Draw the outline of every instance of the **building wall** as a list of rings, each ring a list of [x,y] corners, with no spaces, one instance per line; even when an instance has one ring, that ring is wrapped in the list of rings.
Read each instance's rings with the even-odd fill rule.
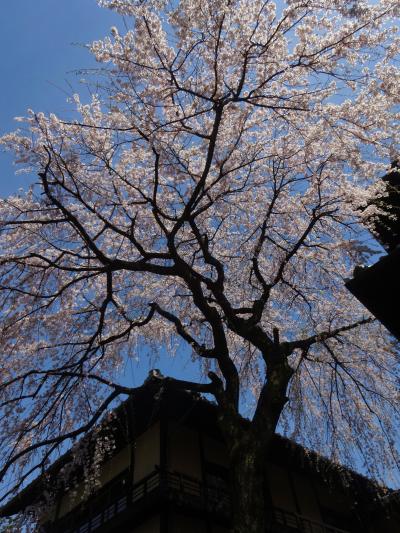
[[[322,480],[316,480],[314,484],[322,519],[325,522],[330,523],[339,528],[345,529],[345,527],[351,517],[352,513],[348,496],[342,491],[332,488],[329,483],[325,482]]]
[[[290,481],[288,471],[280,466],[269,464],[268,463],[267,468],[269,487],[273,506],[292,512],[296,512],[297,510],[296,503]]]
[[[184,515],[184,514],[175,512],[170,514],[168,518],[168,533],[230,533],[230,530],[221,526],[210,523],[207,524],[206,519]]]
[[[169,517],[169,521],[168,533],[208,533],[206,521],[200,518],[196,517],[192,517],[186,516],[182,514],[174,513]]]
[[[157,515],[153,516],[137,527],[136,526],[133,530],[132,528],[132,533],[160,533],[161,529],[160,524],[160,517],[157,513]],[[189,533],[189,529],[188,532],[186,533]]]
[[[102,487],[130,466],[130,446],[127,446],[102,466],[99,479],[100,487]],[[62,496],[61,500],[58,507],[57,518],[61,518],[71,511],[86,499],[88,495],[85,490],[85,484],[82,482]]]
[[[103,486],[129,467],[130,466],[131,450],[131,446],[129,445],[122,450],[114,457],[110,460],[105,463],[101,469],[100,480],[101,486]]]
[[[321,522],[322,519],[319,507],[313,482],[307,477],[301,474],[293,473],[291,476],[292,485],[300,514],[311,520]],[[273,486],[269,489],[272,490]]]
[[[198,431],[192,429],[181,425],[174,424],[169,428],[167,446],[167,468],[172,471],[175,471],[200,480],[202,477],[202,471],[200,447],[199,435]]]
[[[134,446],[134,482],[136,483],[155,470],[155,468],[160,466],[160,423],[158,421],[136,439]]]

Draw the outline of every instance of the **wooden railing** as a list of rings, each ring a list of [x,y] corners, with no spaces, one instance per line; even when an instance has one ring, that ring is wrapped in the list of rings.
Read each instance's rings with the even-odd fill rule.
[[[282,525],[292,529],[295,531],[299,531],[303,533],[348,533],[348,531],[336,527],[311,520],[301,515],[285,510],[278,508],[273,508],[273,523]]]
[[[81,513],[77,510],[54,524],[49,524],[46,530],[50,533],[90,533],[96,531],[128,509],[133,514],[148,504],[150,499],[152,503],[158,499],[163,498],[182,506],[188,506],[228,516],[230,502],[228,494],[222,490],[206,487],[197,479],[180,473],[156,470],[135,484],[131,490],[127,490],[122,494],[115,494],[111,487],[109,497],[101,496],[108,502],[101,511],[94,511],[96,504],[96,499],[81,512],[86,516],[78,526],[76,520],[76,515]]]
[[[177,472],[161,471],[157,471],[152,473],[134,486],[132,493],[132,503],[143,501],[155,491],[162,491],[167,499],[183,504],[187,503],[193,506],[203,508],[214,511],[218,511],[229,513],[230,498],[228,492],[219,488],[207,487],[197,479]]]
[[[88,506],[82,513],[86,515],[76,522],[76,514],[50,525],[45,529],[49,533],[93,533],[109,523],[126,512],[133,516],[147,505],[154,509],[154,504],[162,498],[180,506],[185,506],[225,517],[228,522],[230,510],[230,498],[227,492],[220,488],[207,487],[197,479],[180,473],[156,470],[134,485],[132,489],[123,494],[110,494],[107,505],[103,509],[96,512]],[[272,519],[271,526],[284,526],[290,530],[305,533],[349,533],[346,531],[335,527],[310,520],[300,515],[275,507],[272,511]]]

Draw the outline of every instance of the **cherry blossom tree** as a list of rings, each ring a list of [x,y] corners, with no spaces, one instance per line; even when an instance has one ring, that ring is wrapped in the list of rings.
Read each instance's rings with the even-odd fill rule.
[[[125,361],[147,348],[167,347],[171,354],[186,344],[205,371],[197,383],[168,378],[167,385],[214,395],[232,467],[233,532],[265,532],[265,503],[262,489],[264,456],[276,430],[344,464],[362,466],[380,479],[396,471],[399,459],[396,441],[399,424],[399,361],[396,343],[343,286],[356,264],[365,260],[365,220],[372,220],[378,209],[372,198],[382,190],[378,178],[399,150],[399,68],[398,1],[290,0],[275,2],[268,0],[99,0],[99,4],[124,14],[127,30],[111,29],[111,36],[91,44],[91,51],[105,69],[89,104],[74,95],[76,121],[30,112],[19,131],[2,137],[2,144],[15,152],[17,161],[38,174],[39,180],[29,191],[0,201],[0,327],[1,479],[16,482],[3,490],[3,501],[46,465],[59,448],[94,426],[117,399],[135,391],[120,384]],[[249,425],[242,424],[239,400],[244,396],[255,401]]]

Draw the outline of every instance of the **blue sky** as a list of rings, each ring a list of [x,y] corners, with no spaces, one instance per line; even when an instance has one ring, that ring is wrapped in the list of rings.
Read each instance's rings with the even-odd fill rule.
[[[81,75],[77,74],[75,70],[96,67],[96,63],[89,52],[83,45],[109,34],[111,25],[121,25],[121,19],[114,13],[109,10],[98,7],[96,0],[12,0],[1,4],[0,48],[3,52],[0,65],[2,81],[0,91],[0,134],[16,129],[17,125],[12,118],[16,116],[24,116],[28,108],[47,113],[51,111],[61,115],[67,113],[69,106],[65,100],[72,91],[70,85],[77,89]],[[0,152],[0,195],[4,196],[14,192],[27,183],[27,177],[16,176],[11,155]]]

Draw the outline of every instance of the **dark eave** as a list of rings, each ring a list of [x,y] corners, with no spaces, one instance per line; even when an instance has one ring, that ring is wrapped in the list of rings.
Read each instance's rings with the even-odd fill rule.
[[[346,282],[346,287],[399,341],[400,339],[400,314],[399,310],[400,294],[400,247],[397,248],[382,258],[376,263],[368,268],[358,269],[354,277]]]

